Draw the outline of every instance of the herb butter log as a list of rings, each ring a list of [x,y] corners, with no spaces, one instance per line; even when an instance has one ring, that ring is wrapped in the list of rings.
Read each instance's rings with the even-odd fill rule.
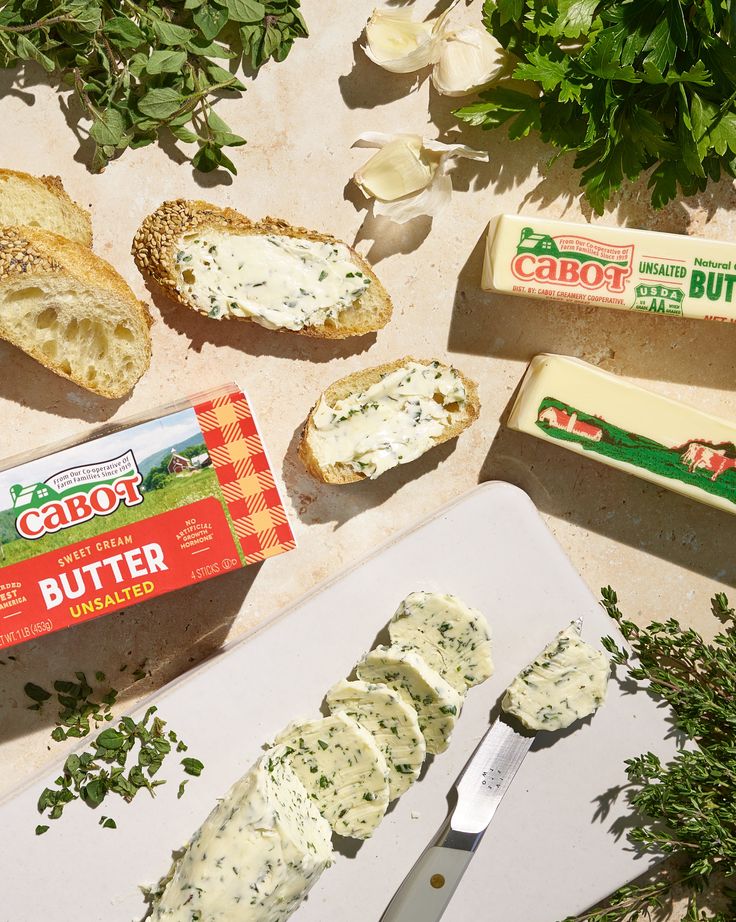
[[[326,390],[310,413],[301,438],[299,454],[308,471],[317,479],[330,484],[352,483],[366,478],[373,479],[391,468],[414,460],[433,447],[458,436],[477,418],[480,408],[476,385],[456,369],[436,361],[405,357],[394,362],[355,373],[337,381]]]
[[[534,217],[503,215],[492,220],[488,231],[481,287],[487,290],[532,297],[665,315],[736,322],[736,246],[728,242],[634,229],[569,223]]]
[[[574,358],[543,354],[532,359],[508,418],[508,426],[638,476],[660,486],[732,513],[736,512],[736,423],[703,412],[630,383],[623,379]]]
[[[344,713],[370,732],[387,763],[390,801],[401,796],[419,776],[426,754],[426,748],[415,708],[406,702],[399,693],[385,685],[359,681],[343,681],[335,685],[326,695],[326,703],[332,713]]]
[[[558,634],[557,638],[543,650],[537,658],[514,679],[502,699],[502,709],[519,720],[527,729],[556,731],[567,727],[577,720],[593,714],[604,702],[610,671],[609,661],[603,653],[582,640],[575,624],[573,624]]]
[[[384,684],[393,689],[410,705],[417,711],[419,723],[425,742],[427,752],[437,754],[446,750],[451,736],[462,708],[464,698],[413,649],[396,645],[377,647],[369,652],[356,666],[356,673],[361,680],[371,683]]]
[[[92,253],[88,247],[42,229],[18,226],[0,228],[0,337],[15,345],[52,371],[95,393],[110,398],[118,398],[127,394],[147,369],[151,354],[150,314],[112,266]]]
[[[279,219],[268,218],[256,223],[234,210],[198,201],[177,200],[165,202],[143,222],[134,239],[132,252],[140,272],[158,285],[177,303],[216,320],[231,319],[251,321],[269,329],[288,330],[312,337],[338,339],[375,332],[387,323],[393,310],[390,298],[370,266],[355,250],[329,235],[292,226]]]
[[[469,687],[483,682],[493,674],[490,628],[484,616],[478,611],[467,606],[454,595],[414,591],[401,602],[389,625],[389,633],[392,644],[415,648],[426,662],[463,696]]]
[[[388,770],[386,762],[370,732],[344,713],[336,713],[329,717],[292,723],[277,738],[274,744],[286,746],[290,763],[321,813],[336,833],[362,839],[370,837],[383,818],[389,799]]]
[[[236,783],[214,809],[176,861],[162,889],[154,898],[150,922],[283,922],[298,908],[321,873],[332,862],[331,831],[286,760],[282,749],[265,754],[248,773]]]

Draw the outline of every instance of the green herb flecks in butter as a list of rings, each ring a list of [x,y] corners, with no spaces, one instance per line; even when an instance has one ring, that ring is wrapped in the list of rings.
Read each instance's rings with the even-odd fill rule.
[[[556,637],[530,665],[520,672],[508,688],[502,702],[503,710],[515,717],[527,728],[533,730],[559,730],[595,712],[604,701],[610,670],[610,663],[604,654],[581,639],[575,625],[571,625]]]
[[[453,425],[453,415],[466,403],[466,391],[461,378],[454,369],[441,366],[436,362],[425,365],[415,362],[408,363],[388,374],[365,391],[351,395],[331,405],[322,397],[313,414],[314,429],[310,435],[310,443],[322,467],[338,464],[344,464],[372,479],[391,468],[415,459],[432,447],[434,441]]]
[[[226,234],[212,231],[205,237],[190,235],[180,240],[176,260],[179,277],[179,288],[199,311],[213,318],[235,317],[248,318],[267,328],[297,330],[335,320],[341,312],[363,296],[372,280],[356,267],[354,258],[344,244],[280,235],[244,234]]]

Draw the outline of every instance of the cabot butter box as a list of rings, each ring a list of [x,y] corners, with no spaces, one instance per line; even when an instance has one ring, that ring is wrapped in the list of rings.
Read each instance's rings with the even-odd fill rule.
[[[228,385],[72,444],[68,443],[36,456],[0,465],[0,649],[5,648],[256,562],[294,548],[295,542],[248,400],[235,385]]]

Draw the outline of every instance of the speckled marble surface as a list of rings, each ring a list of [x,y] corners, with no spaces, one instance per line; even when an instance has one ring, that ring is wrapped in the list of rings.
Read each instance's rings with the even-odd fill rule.
[[[303,0],[312,36],[298,43],[285,64],[266,66],[241,100],[222,103],[221,112],[249,144],[232,152],[239,176],[196,176],[173,148],[132,150],[101,175],[91,176],[56,94],[33,73],[24,79],[0,70],[2,128],[0,162],[4,167],[61,175],[72,197],[93,209],[96,252],[116,266],[152,310],[154,351],[152,368],[127,400],[110,403],[58,379],[9,346],[0,345],[0,412],[6,434],[2,455],[58,440],[233,378],[245,387],[258,414],[298,540],[299,550],[255,567],[19,647],[0,670],[0,795],[49,758],[46,726],[24,708],[23,682],[45,682],[76,669],[116,671],[122,663],[146,663],[150,676],[122,694],[123,706],[199,661],[224,642],[249,631],[317,584],[483,479],[506,479],[526,489],[593,592],[609,582],[616,587],[628,615],[642,620],[673,613],[709,634],[716,629],[708,612],[711,593],[735,584],[736,519],[507,429],[499,423],[529,359],[540,350],[572,354],[714,413],[733,415],[736,326],[635,315],[485,294],[479,290],[482,234],[491,215],[518,210],[575,220],[592,218],[577,197],[577,178],[566,161],[547,167],[549,151],[533,139],[513,144],[497,136],[466,129],[463,142],[490,148],[490,164],[461,161],[454,172],[456,192],[449,208],[433,222],[421,218],[401,228],[372,218],[349,178],[367,154],[350,146],[361,131],[413,131],[448,140],[457,134],[450,100],[435,95],[426,79],[411,92],[414,77],[386,74],[366,60],[357,41],[373,0]],[[253,218],[271,214],[354,241],[373,263],[395,302],[394,320],[378,334],[336,344],[270,332],[249,324],[219,323],[174,308],[147,290],[128,253],[140,219],[163,199],[194,196],[237,208]],[[408,353],[449,358],[479,382],[483,409],[479,422],[459,440],[373,482],[333,489],[312,481],[299,464],[294,448],[305,416],[318,393],[337,377]],[[657,215],[649,210],[644,185],[629,189],[613,212],[597,220],[730,240],[735,193],[731,183],[721,183],[699,198],[676,203]],[[477,16],[477,2],[462,15]]]

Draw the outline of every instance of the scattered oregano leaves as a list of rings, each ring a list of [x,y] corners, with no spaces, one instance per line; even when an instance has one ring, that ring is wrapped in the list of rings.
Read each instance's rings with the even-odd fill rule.
[[[654,914],[671,903],[675,889],[686,891],[688,922],[732,922],[736,917],[736,695],[736,618],[725,594],[717,594],[711,601],[713,614],[727,626],[708,644],[696,630],[682,627],[675,618],[640,627],[622,617],[616,593],[609,587],[602,590],[603,604],[632,648],[633,657],[610,637],[603,640],[614,664],[623,668],[631,679],[648,685],[648,691],[669,703],[676,727],[696,743],[696,747],[682,750],[667,765],[650,752],[626,761],[629,783],[628,799],[639,824],[629,832],[629,839],[640,851],[679,858],[677,875],[661,874],[648,881],[620,888],[603,906],[564,922],[630,922],[661,917]],[[701,896],[706,889],[714,901],[727,904],[725,911],[707,915],[701,910]]]
[[[234,133],[212,107],[214,99],[230,94],[240,95],[246,88],[235,74],[242,63],[256,71],[268,60],[283,61],[296,38],[308,35],[298,0],[161,0],[154,2],[87,0],[6,0],[0,4],[0,68],[16,68],[27,62],[36,62],[65,89],[72,88],[79,104],[76,117],[89,125],[89,138],[95,143],[91,169],[99,171],[126,149],[145,146],[166,137],[197,145],[192,164],[204,173],[220,167],[237,172],[223,148],[245,144],[245,139]]]
[[[173,730],[165,731],[166,724],[157,714],[156,706],[149,707],[140,722],[126,716],[116,721],[111,710],[119,693],[110,687],[103,695],[95,695],[83,672],[75,672],[76,681],[58,680],[54,684],[59,709],[57,724],[50,736],[58,742],[73,738],[84,738],[105,723],[109,724],[82,753],[70,753],[52,787],[45,788],[38,801],[38,811],[53,820],[59,819],[70,802],[80,800],[95,809],[110,795],[118,795],[128,803],[142,790],[147,790],[153,797],[156,788],[167,781],[157,777],[165,759],[173,752],[184,753],[188,748]],[[23,689],[32,702],[28,709],[39,710],[54,696],[39,685],[28,682]],[[197,758],[185,757],[179,761],[188,776],[199,777],[205,765]],[[103,816],[99,823],[104,828],[117,828],[114,818]],[[35,834],[40,835],[49,830],[48,825],[37,825]],[[95,676],[97,683],[106,683],[106,675],[98,671]],[[145,675],[142,664],[133,674],[140,677]],[[178,797],[183,796],[185,781],[179,785]]]

